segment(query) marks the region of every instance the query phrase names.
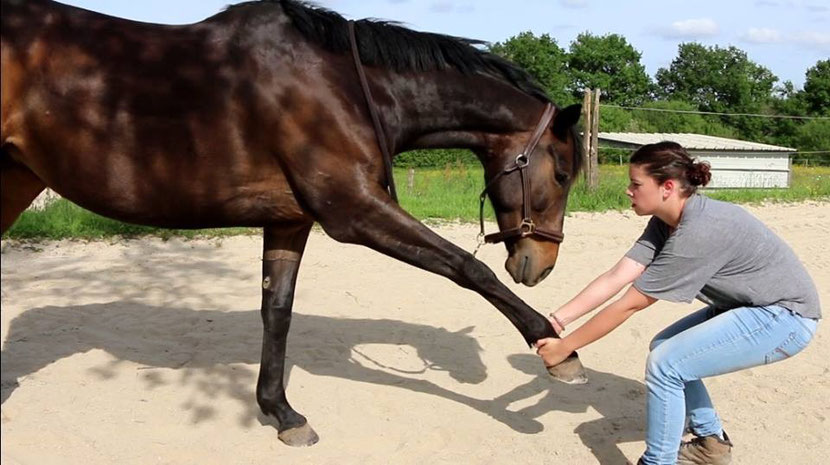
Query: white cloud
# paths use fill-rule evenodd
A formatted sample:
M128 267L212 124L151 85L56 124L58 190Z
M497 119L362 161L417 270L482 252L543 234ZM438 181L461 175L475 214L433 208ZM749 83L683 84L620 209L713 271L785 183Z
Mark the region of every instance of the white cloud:
M452 11L454 7L453 6L452 2L448 1L439 1L437 2L433 2L429 8L431 12L440 13L444 13Z
M567 8L584 8L588 6L588 0L560 0L561 5Z
M809 31L794 34L789 38L794 42L816 48L819 50L830 52L830 33Z
M695 38L714 36L719 33L719 28L716 22L709 18L702 18L698 19L690 19L673 22L670 27L657 29L657 33L665 38L697 39Z
M809 4L805 6L808 10L814 13L822 13L830 11L830 7L826 6L827 5L813 4Z
M741 35L741 38L746 41L754 43L774 43L782 41L782 36L777 30L768 28L750 28L747 32Z

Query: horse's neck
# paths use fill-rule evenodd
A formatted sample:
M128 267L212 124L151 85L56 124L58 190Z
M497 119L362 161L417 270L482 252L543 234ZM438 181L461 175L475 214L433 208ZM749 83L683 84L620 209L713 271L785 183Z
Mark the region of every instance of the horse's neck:
M384 112L389 115L384 122L391 130L389 135L397 152L416 149L435 148L462 148L477 149L486 144L486 136L490 134L503 134L531 130L542 111L545 103L507 84L485 76L465 75L455 72L437 72L414 75L389 75L384 79L386 90L392 98Z

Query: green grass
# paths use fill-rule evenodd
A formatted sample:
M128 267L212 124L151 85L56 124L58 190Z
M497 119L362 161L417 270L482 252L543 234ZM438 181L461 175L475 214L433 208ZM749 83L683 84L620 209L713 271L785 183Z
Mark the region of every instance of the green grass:
M251 228L236 228L189 230L167 229L128 224L101 216L84 209L64 199L60 199L51 203L44 210L27 210L17 220L13 227L5 234L3 238L26 239L63 239L67 238L96 239L119 236L124 237L135 237L151 235L163 238L207 236L213 237L255 233L259 232Z
M108 219L85 210L65 200L57 200L41 211L27 210L3 238L28 239L56 239L71 238L94 239L118 236L131 237L152 235L164 238L206 236L213 237L257 233L256 229L246 228L187 230L171 230L132 225ZM471 222L478 220L478 197L483 187L483 173L481 168L457 164L443 169L416 169L410 189L407 169L401 168L394 170L401 206L417 218L424 219L456 220ZM807 167L793 166L792 186L788 189L741 189L707 190L706 196L737 203L755 203L771 201L794 202L815 199L830 199L830 167ZM580 180L572 189L568 201L568 211L599 211L628 209L630 204L624 193L627 182L627 166L600 165L600 185L596 191L590 193ZM485 209L485 218L492 219L494 214L488 202Z
M403 207L417 218L435 218L466 221L476 221L478 217L478 196L483 186L483 175L481 167L461 167L449 169L416 169L412 190L408 189L407 170L402 169L395 172L400 200ZM813 199L830 199L830 167L806 167L793 166L792 186L787 189L711 189L703 191L709 197L736 203L757 203L770 201L795 202ZM600 182L596 191L590 192L580 178L570 192L567 208L568 212L585 211L598 212L610 210L624 210L630 208L630 203L624 192L628 183L628 166L610 165L600 165ZM485 209L485 218L493 219L493 212L488 203Z

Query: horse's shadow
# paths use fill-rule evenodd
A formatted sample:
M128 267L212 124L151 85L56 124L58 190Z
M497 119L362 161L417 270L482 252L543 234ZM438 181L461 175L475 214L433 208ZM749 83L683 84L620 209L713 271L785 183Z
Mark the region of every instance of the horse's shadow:
M413 376L428 370L444 370L459 383L481 383L488 377L479 353L481 349L476 339L469 335L470 328L454 332L445 329L393 320L345 319L295 313L289 338L287 374L295 365L314 375L330 376L406 389L455 401L479 411L519 432L534 433L542 431L543 426L536 418L551 411L584 412L591 406L604 417L580 426L575 430L602 463L625 462L615 443L636 440L642 436L642 384L607 373L589 371L590 384L582 386L568 386L549 379L537 357L530 354L510 355L508 360L516 369L536 376L533 380L493 399L477 399ZM241 312L197 311L181 308L156 307L130 301L63 307L51 306L31 309L12 320L2 351L2 402L12 395L19 381L58 360L94 349L105 350L116 360L92 370L92 375L103 379L119 376L115 366L126 360L143 365L141 379L149 390L172 381L169 374L153 368L174 368L179 384L192 386L209 397L224 394L238 400L242 408L240 422L247 426L257 420L265 424L254 397L256 372L242 364L259 364L261 327L259 310ZM410 355L406 369L396 367L394 362L378 360L365 350L367 344L388 344L412 347L421 362L413 369ZM216 413L210 402L191 401L184 406L191 409L194 422L206 421ZM541 394L547 394L534 405L516 411L509 408L512 403Z

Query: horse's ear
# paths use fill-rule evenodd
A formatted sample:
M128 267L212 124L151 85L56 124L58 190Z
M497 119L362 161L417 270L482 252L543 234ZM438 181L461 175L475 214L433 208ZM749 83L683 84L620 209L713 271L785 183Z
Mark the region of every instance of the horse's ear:
M582 109L582 104L575 104L567 107L556 114L552 129L556 137L561 140L566 140L567 132L572 126L576 124L580 117Z

